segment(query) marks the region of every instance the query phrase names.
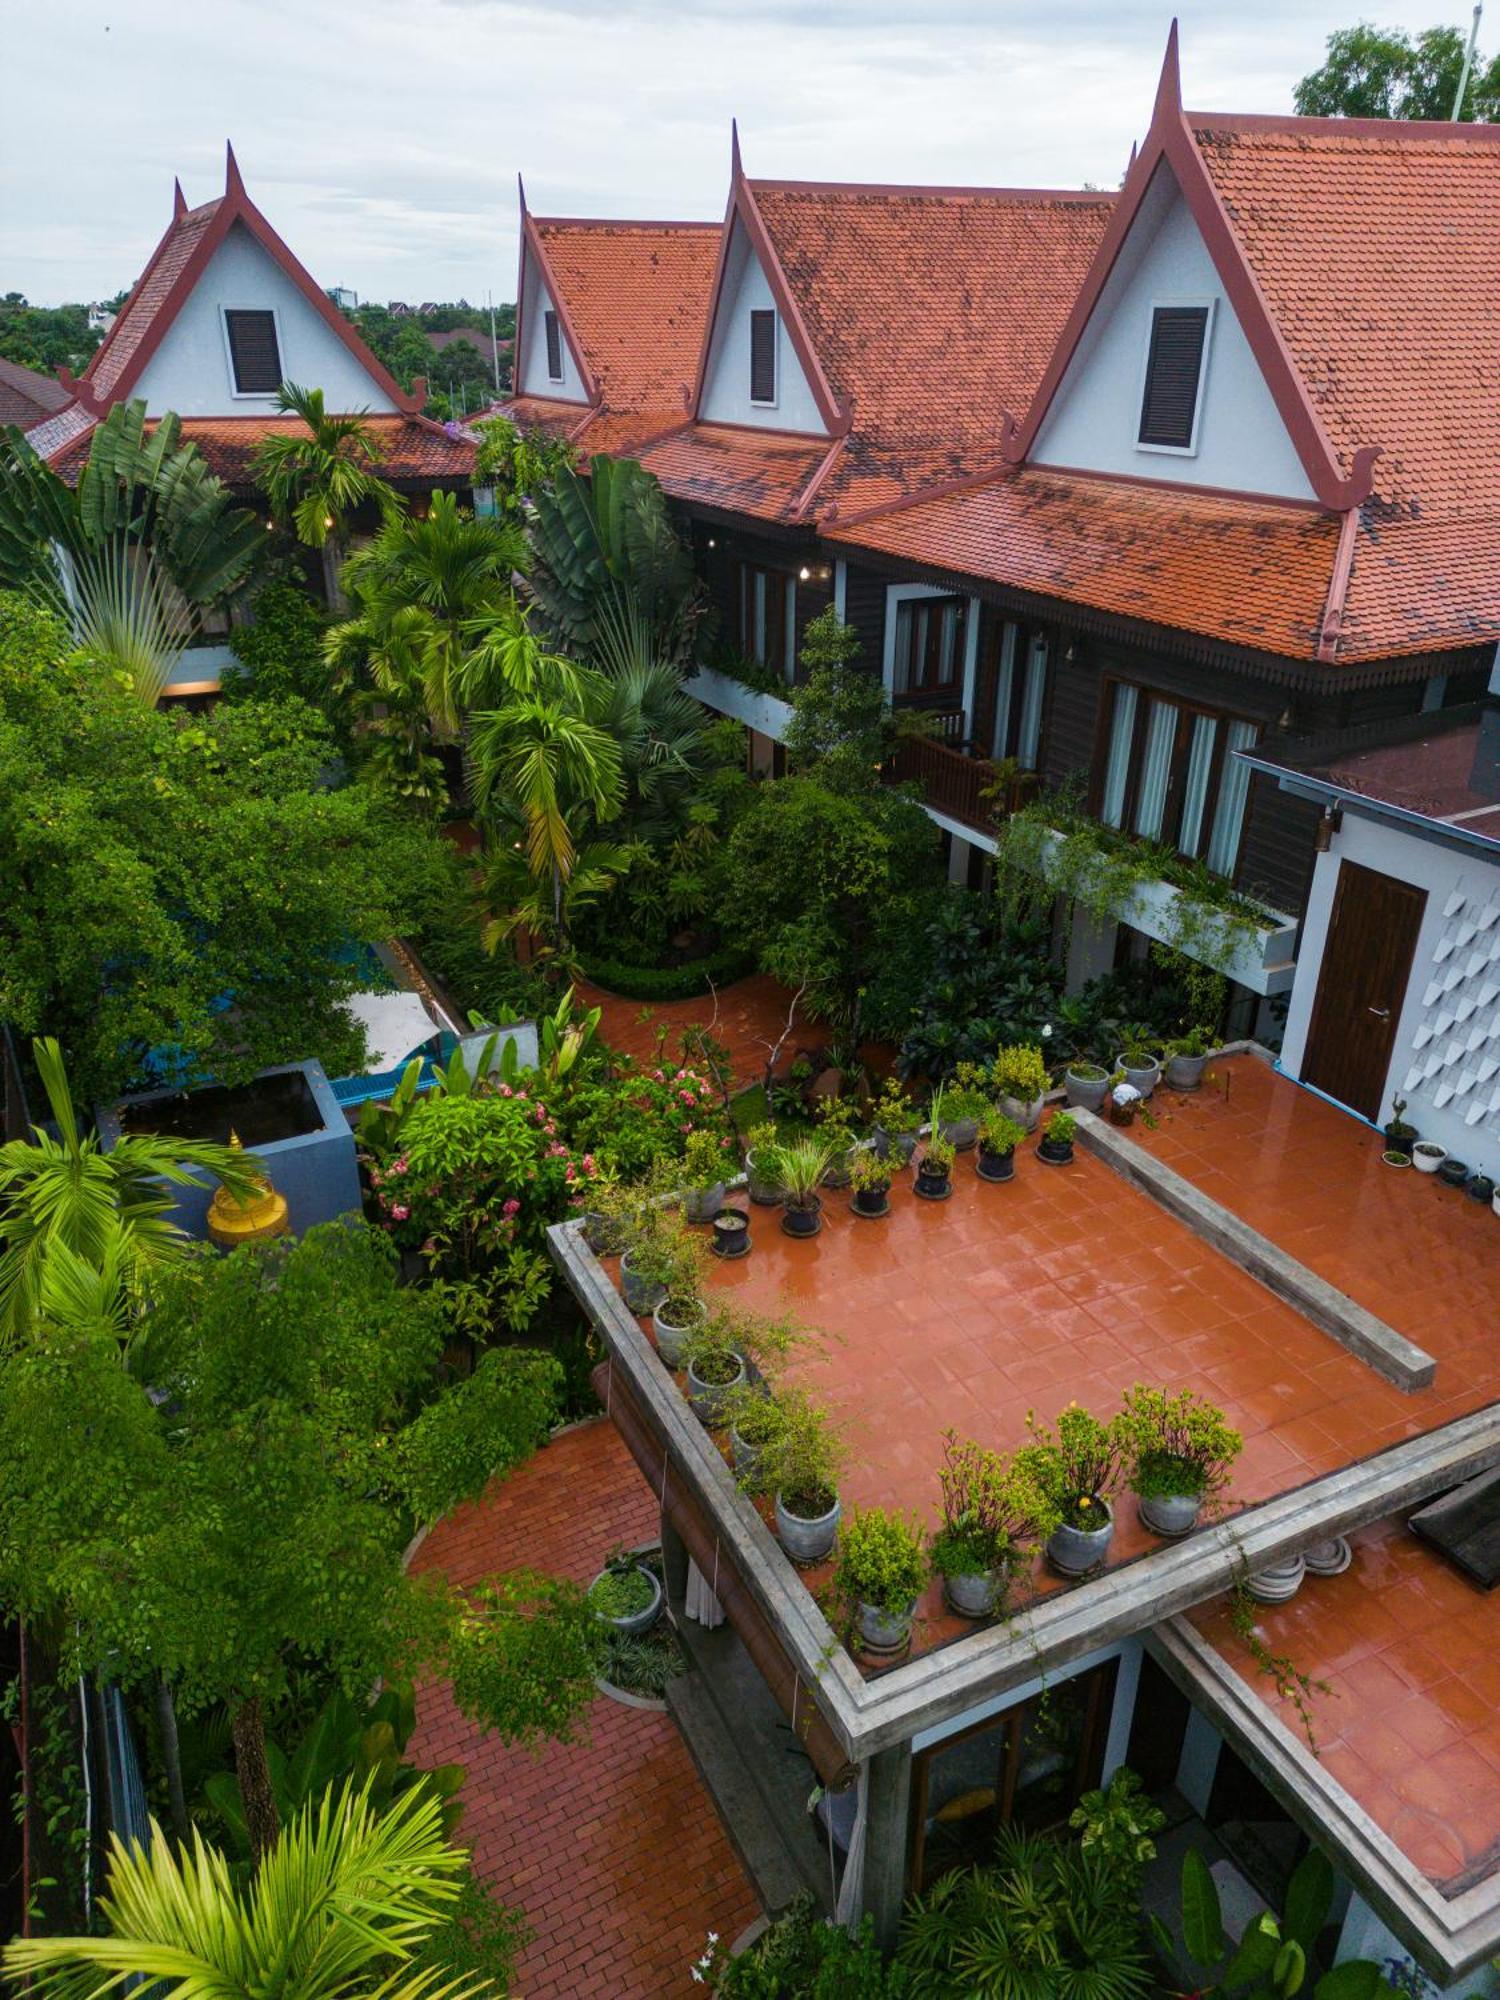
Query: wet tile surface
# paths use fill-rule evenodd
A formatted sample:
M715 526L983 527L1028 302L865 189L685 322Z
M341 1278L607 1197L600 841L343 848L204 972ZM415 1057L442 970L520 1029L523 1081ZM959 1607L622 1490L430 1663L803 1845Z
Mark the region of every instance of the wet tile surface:
M1393 1519L1353 1536L1354 1563L1341 1577L1306 1577L1296 1597L1283 1606L1257 1607L1257 1631L1269 1649L1327 1686L1310 1697L1312 1728L1323 1766L1435 1886L1456 1895L1500 1864L1500 1593L1481 1593ZM1303 1729L1294 1705L1258 1667L1231 1625L1225 1599L1194 1612L1192 1619L1271 1711L1299 1738Z
M663 1712L635 1709L599 1696L577 1741L530 1752L487 1735L457 1713L446 1685L423 1688L412 1754L422 1764L459 1762L467 1769L459 1838L472 1845L478 1871L501 1901L524 1910L534 1934L520 1961L513 1991L527 2000L635 2000L694 1992L688 1968L713 1928L727 1944L759 1914L758 1904L671 1718ZM441 1573L460 1586L508 1569L528 1566L587 1582L615 1544L654 1540L659 1532L654 1500L615 1429L604 1419L564 1433L478 1501L460 1508L434 1529L414 1559L414 1570Z

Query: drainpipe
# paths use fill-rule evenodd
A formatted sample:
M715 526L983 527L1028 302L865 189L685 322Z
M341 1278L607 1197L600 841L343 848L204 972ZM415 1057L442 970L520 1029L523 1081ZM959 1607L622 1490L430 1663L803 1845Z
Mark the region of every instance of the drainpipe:
M1476 0L1473 10L1471 28L1451 116L1451 122L1459 122L1473 64L1482 13L1482 0Z

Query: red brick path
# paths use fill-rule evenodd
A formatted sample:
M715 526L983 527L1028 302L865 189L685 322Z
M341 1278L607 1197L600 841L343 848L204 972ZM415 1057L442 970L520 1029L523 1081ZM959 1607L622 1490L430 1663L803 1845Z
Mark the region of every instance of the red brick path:
M719 991L717 1005L712 994L682 1001L649 1003L614 996L584 980L576 985L576 1005L580 1008L602 1007L599 1033L613 1048L642 1060L655 1055L660 1030L668 1030L667 1055L678 1056L682 1030L692 1026L708 1027L716 1039L730 1049L736 1082L742 1085L761 1080L771 1047L784 1031L791 994L768 976L755 974ZM799 1044L826 1039L826 1031L800 1020L783 1048L781 1065L784 1070Z
M711 1928L728 1944L760 1911L671 1718L598 1697L577 1743L547 1745L534 1754L489 1738L458 1714L445 1685L422 1690L412 1754L421 1763L459 1762L467 1768L461 1836L473 1846L477 1868L501 1900L523 1909L535 1935L520 1960L515 2000L634 2000L696 1991L687 1970ZM530 1566L585 1581L596 1574L612 1545L650 1540L658 1522L652 1496L611 1424L604 1420L563 1434L479 1501L459 1509L432 1532L412 1564L465 1584L508 1567Z

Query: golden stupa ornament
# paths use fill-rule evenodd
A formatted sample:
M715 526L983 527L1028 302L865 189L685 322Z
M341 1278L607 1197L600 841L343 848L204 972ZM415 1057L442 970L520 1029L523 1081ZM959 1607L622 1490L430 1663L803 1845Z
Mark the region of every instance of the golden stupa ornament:
M287 1203L263 1174L256 1174L257 1191L240 1198L221 1183L210 1201L207 1223L210 1240L220 1248L230 1249L246 1243L272 1240L286 1232L289 1222ZM235 1151L243 1150L237 1135L231 1128L229 1143Z

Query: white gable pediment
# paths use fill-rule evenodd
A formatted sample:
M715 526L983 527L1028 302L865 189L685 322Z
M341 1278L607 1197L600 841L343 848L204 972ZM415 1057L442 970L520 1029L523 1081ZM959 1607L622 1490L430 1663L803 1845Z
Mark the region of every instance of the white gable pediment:
M225 311L250 310L272 312L282 380L324 392L326 406L332 413L393 413L397 406L282 267L242 223L236 222L214 253L142 371L132 394L144 398L152 418L172 410L184 417L240 417L274 413L274 393L243 395L236 392L224 317Z
M716 308L698 414L700 421L827 436L827 427L763 267L738 214L731 225L730 242ZM766 311L775 313L775 377L773 401L751 400L751 314Z
M1027 462L1296 500L1316 498L1304 468L1171 166L1163 160L1153 178L1028 455ZM1157 306L1208 306L1209 312L1194 442L1190 451L1152 449L1139 441L1147 352Z
M528 248L523 273L522 339L523 351L516 374L517 394L585 404L589 401L578 358L571 345L563 321L534 254ZM555 378L550 369L547 329L547 314L557 314L556 327L557 357L562 374Z

